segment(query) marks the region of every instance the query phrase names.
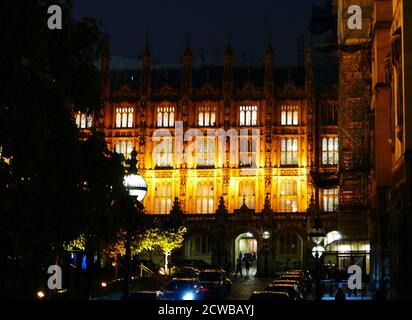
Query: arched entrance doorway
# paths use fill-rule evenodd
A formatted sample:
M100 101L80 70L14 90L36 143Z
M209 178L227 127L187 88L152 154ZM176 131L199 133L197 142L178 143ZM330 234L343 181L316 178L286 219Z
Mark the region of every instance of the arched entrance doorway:
M255 236L252 232L246 232L241 234L240 234L235 238L234 249L234 272L236 269L237 259L240 257L242 260L242 269L243 275L246 275L245 264L247 258L250 264L249 273L250 276L255 276L257 269L257 253L258 247L257 240Z

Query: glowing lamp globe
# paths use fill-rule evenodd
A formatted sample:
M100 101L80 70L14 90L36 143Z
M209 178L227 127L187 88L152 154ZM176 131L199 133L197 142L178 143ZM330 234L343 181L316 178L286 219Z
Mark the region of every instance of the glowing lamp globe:
M325 248L321 246L314 246L312 250L312 254L314 258L320 258L323 254L325 252Z
M127 188L130 196L138 198L136 199L141 202L145 197L147 193L147 188L148 190L147 184L145 180L141 175L135 174L129 174L124 177L123 185Z

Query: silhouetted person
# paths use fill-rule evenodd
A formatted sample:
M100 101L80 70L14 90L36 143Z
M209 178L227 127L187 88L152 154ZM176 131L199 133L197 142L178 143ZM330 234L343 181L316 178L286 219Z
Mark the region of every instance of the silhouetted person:
M240 257L237 260L236 267L235 278L239 272L240 274L240 276L243 277L242 270L242 260Z
M256 258L256 253L254 252L252 252L252 263L255 262Z
M336 290L335 295L335 300L338 301L345 301L346 299L345 293L344 292L342 288L340 287Z
M250 262L249 259L246 259L245 262L246 276L250 276L249 275Z

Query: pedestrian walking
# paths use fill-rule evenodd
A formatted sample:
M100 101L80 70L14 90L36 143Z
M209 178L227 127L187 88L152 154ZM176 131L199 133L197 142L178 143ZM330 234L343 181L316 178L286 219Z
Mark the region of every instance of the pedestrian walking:
M249 275L250 262L249 259L246 259L245 263L246 275L246 276L250 276Z
M242 268L242 260L240 257L237 259L236 268L235 277L237 277L237 274L240 273L240 276L243 277Z

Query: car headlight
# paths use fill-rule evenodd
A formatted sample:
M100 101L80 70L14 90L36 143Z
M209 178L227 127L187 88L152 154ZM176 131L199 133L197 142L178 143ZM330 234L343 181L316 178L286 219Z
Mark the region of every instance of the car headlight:
M191 292L186 292L185 294L184 292L182 299L185 300L194 300L194 294Z

